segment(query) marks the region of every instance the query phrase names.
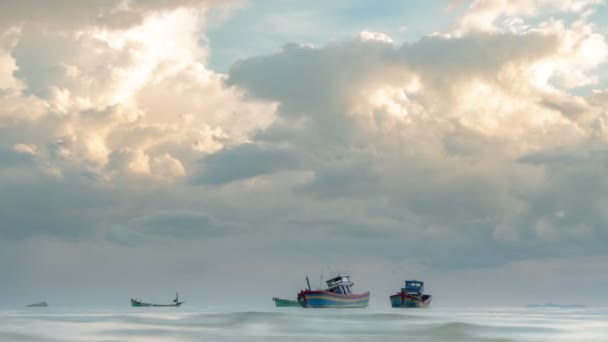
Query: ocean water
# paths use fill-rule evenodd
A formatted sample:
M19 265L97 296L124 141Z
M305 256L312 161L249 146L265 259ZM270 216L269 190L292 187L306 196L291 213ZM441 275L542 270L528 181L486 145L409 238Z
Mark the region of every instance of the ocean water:
M545 308L451 309L432 308L427 310L413 309L387 309L382 311L367 309L318 310L295 308L278 308L265 311L235 312L187 308L132 308L115 311L60 309L49 307L0 312L0 341L219 341L422 341L608 341L608 309L593 308L573 309Z

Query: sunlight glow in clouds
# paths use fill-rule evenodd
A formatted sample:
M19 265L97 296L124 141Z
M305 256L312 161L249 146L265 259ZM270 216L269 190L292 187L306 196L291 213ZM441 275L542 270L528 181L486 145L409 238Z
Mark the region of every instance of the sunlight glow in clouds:
M173 74L193 63L206 61L206 47L200 45L200 41L197 36L202 25L201 19L204 14L186 10L178 10L172 13L162 14L146 19L143 24L125 31L102 31L93 36L105 42L114 49L121 50L134 46L137 50L133 51L135 64L133 68L125 71L124 78L119 82L120 86L113 98L113 103L123 103L133 98L136 91L143 87L148 82L155 82L152 78L161 79L167 75ZM203 78L207 72L201 64L200 73ZM164 64L166 69L160 68Z
M203 26L204 8L178 8L166 12L154 13L132 27L87 27L69 34L59 31L48 31L41 34L60 45L65 45L65 51L54 52L44 60L39 60L36 68L48 71L49 78L32 73L27 75L46 96L39 97L51 110L41 124L51 124L51 129L42 134L51 134L47 141L40 141L41 136L31 137L36 140L22 142L46 145L56 141L62 146L57 150L60 160L50 160L49 163L62 163L66 160L79 163L92 163L95 172L104 178L106 170L113 174L120 169L107 169L108 165L116 164L118 155L131 155L127 169L137 174L162 174L169 177L186 175L182 162L173 156L167 144L192 145L192 158L196 158L194 150L211 151L220 148L225 141L241 141L246 138L245 132L254 127L262 127L271 115L270 107L257 105L252 102L240 105L237 92L222 86L223 76L214 73L204 67L207 52L200 34ZM26 28L18 48L27 49L54 48L34 41L41 38L36 30L29 32ZM243 120L237 125L225 121L237 113L242 117L253 111L260 113L255 120ZM27 74L29 65L20 65L19 73ZM134 139L127 138L133 130L142 132ZM14 87L10 98L14 99L20 90ZM13 113L14 119L22 118L27 113ZM167 161L172 165L167 169L160 165Z

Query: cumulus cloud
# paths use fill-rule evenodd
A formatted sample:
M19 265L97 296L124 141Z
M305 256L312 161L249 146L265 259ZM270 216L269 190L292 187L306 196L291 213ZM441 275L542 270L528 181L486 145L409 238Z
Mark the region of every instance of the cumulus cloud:
M20 130L20 141L11 141L10 133L5 141L35 145L47 162L61 169L69 167L87 168L101 179L119 176L124 172L168 178L185 176L187 165L203 155L221 148L226 142L246 140L250 131L263 127L272 119L272 105L243 100L238 90L226 87L223 81L224 76L209 70L205 65L208 48L202 32L205 10L212 2L206 1L158 2L102 2L89 4L67 1L60 2L48 13L43 14L39 4L26 1L22 3L2 3L16 25L6 29L0 51L1 85L5 90L0 93L1 106L0 127L3 131ZM115 154L131 157L126 168L111 169ZM137 20L128 20L119 25L105 25L122 16L134 16ZM123 154L125 150L136 151L132 154Z
M449 253L434 253L433 261L438 265L474 264L472 254L486 255L486 263L504 263L518 253L520 257L558 253L549 236L559 236L560 241L571 240L572 253L584 253L576 244L590 243L598 252L603 243L591 241L591 236L603 237L603 214L596 209L599 198L583 201L568 220L564 220L566 203L545 208L554 189L571 177L590 180L584 175L562 174L550 166L542 170L528 162L533 151L570 146L583 149L590 144L603 144L603 140L596 140L597 121L603 118L602 110L592 99L571 93L571 89L595 83L593 72L606 58L606 41L584 15L574 22L547 19L517 31L501 26L489 27L500 16L534 15L539 8L580 13L594 5L592 1L563 6L556 2L537 2L532 9L514 4L504 12L492 2L475 2L462 20L487 14L492 19L473 30L433 35L413 43L397 46L370 33L348 42L335 43L319 48L288 44L280 53L243 60L233 65L229 73L229 83L245 88L251 95L278 103L277 114L280 119L255 137L260 142L296 146L297 159L306 157L308 162L298 166L301 171L313 174L307 182L295 186L299 194L367 204L368 216L377 211L387 216L394 208L398 223L382 227L368 225L369 229L378 233L383 230L397 240L407 237L428 241ZM588 167L600 173L603 167L598 163ZM462 259L448 256L467 250ZM575 173L587 169L576 162ZM503 252L490 257L492 248ZM571 194L577 186L567 186ZM386 207L381 211L376 202Z
M513 23L513 18L541 16L543 13L552 12L588 14L594 5L602 4L602 0L575 0L569 1L551 0L472 0L467 11L460 19L458 23L459 28L466 30L473 30L492 31L498 29L497 25ZM450 6L457 6L458 1L453 1ZM521 19L516 21L522 23ZM502 19L503 22L496 22Z

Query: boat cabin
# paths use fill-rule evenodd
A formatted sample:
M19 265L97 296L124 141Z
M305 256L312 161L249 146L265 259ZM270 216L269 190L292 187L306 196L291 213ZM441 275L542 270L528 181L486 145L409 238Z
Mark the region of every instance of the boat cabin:
M351 289L354 284L350 280L350 276L346 275L340 275L326 281L328 287L326 291L335 293L340 294L353 294Z
M406 287L402 288L402 292L407 293L416 294L421 295L424 291L424 282L416 280L406 280L405 282L405 286Z

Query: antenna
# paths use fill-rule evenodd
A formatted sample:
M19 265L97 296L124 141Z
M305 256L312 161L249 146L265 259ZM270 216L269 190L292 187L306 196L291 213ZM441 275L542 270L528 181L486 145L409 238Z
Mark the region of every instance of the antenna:
M322 285L323 277L324 267L322 267L321 277L320 278L319 289L322 289Z

